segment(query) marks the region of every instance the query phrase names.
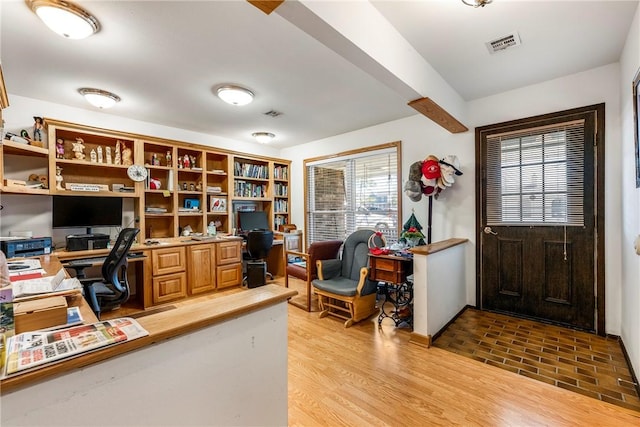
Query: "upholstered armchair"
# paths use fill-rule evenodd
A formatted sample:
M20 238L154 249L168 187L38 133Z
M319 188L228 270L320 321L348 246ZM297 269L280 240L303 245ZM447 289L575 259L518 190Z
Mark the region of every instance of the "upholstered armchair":
M301 261L293 263L287 262L286 266L285 281L285 286L289 288L289 275L306 282L306 305L301 303L294 299L288 300L291 304L304 309L308 311L312 311L312 296L311 281L317 278L317 268L316 261L323 260L336 259L343 242L340 240L331 240L327 241L321 241L312 243L309 247L307 253L296 251L285 250L284 256L286 262L292 257L299 258Z
M318 297L321 311L319 317L330 315L338 317L345 320L345 327L349 327L354 323L367 318L378 311L375 306L376 299L377 283L368 280L369 249L368 244L369 237L374 234L374 230L359 230L347 237L343 249L341 259L317 261L318 278L311 282Z

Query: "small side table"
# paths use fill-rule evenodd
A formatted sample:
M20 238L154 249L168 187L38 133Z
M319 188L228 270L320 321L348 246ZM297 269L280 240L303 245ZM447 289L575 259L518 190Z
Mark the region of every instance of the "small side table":
M384 300L381 305L381 311L378 319L379 327L385 318L392 318L396 327L405 322L411 329L413 326L413 281L408 279L413 267L412 258L403 257L392 255L370 255L370 280L384 283L383 290Z

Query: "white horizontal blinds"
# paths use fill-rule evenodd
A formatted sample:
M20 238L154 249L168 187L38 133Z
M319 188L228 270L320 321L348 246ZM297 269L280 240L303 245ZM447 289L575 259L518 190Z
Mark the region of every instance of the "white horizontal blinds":
M398 187L397 148L358 153L354 155L314 162L307 165L307 185L308 191L306 203L309 227L308 234L310 242L332 239L343 239L358 228L375 228L385 233L388 243L397 241L398 219Z
M584 121L580 120L555 125L528 129L523 131L487 136L487 148L486 207L487 225L557 225L580 226L584 225L583 209L584 181Z

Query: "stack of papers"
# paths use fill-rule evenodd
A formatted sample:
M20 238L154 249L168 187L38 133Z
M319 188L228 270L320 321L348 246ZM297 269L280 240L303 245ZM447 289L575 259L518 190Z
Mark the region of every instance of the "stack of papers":
M55 276L51 276L15 281L12 286L14 299L27 296L72 290L77 289L82 289L82 286L78 279L74 278L66 278L66 274L64 269L61 269Z

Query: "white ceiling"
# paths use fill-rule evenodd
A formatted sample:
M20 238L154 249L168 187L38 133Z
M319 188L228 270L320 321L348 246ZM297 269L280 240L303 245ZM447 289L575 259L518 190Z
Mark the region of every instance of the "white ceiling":
M251 142L251 132L266 131L276 133L275 147L291 146L416 114L399 91L380 82L367 71L327 47L277 12L267 15L245 1L76 1L100 20L101 32L84 40L68 40L54 34L42 24L22 0L2 0L0 59L8 93L93 110L76 91L81 87L94 87L114 92L123 100L106 113ZM371 3L464 100L471 100L618 61L639 1L534 1L496 0L484 8L473 9L456 0L408 1L375 1ZM257 94L253 103L242 108L225 104L214 95L214 89L225 82L243 85ZM523 44L490 56L484 43L516 30ZM276 119L262 114L272 109L284 113Z

